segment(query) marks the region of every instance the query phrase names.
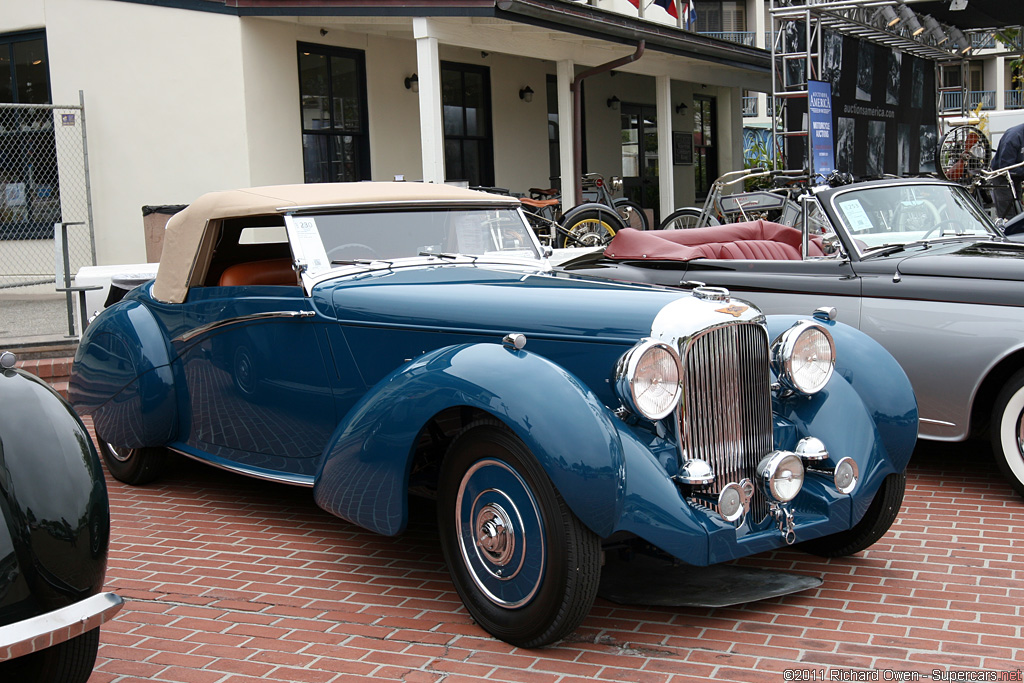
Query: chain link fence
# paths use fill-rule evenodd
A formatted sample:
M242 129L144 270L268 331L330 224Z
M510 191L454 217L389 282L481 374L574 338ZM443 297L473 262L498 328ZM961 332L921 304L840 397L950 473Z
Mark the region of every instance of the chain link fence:
M57 293L55 280L63 257L59 254L60 238L55 241L55 225L66 224L69 273L73 276L81 266L96 264L88 170L84 107L80 105L30 105L0 104L0 305L13 312L11 301Z

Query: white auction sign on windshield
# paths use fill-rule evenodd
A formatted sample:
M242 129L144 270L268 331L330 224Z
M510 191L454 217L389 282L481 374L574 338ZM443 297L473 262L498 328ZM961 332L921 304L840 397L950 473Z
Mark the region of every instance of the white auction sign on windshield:
M305 272L308 276L313 277L330 269L331 265L327 255L314 217L306 216L297 217L291 216L286 221L289 238L296 260L306 266Z

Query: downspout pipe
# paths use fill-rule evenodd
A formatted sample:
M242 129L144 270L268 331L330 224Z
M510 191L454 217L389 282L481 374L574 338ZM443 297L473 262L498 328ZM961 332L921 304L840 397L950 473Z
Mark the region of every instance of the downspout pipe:
M616 68L636 61L644 54L646 40L640 40L633 54L603 64L584 71L575 76L571 85L573 93L573 164L576 181L575 186L574 206L582 203L583 199L581 178L583 173L582 168L582 147L583 143L582 124L582 99L580 85L584 79L602 73L610 71Z

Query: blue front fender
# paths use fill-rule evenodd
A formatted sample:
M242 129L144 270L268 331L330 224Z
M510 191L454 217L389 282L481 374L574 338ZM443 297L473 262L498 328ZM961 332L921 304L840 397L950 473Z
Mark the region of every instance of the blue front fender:
M462 406L483 410L502 421L518 435L545 469L573 512L589 527L603 537L612 532L620 515L624 472L623 447L614 416L589 389L565 369L540 356L524 351L510 351L497 344L470 344L443 348L426 354L400 368L373 387L342 421L331 439L313 490L317 504L334 514L382 534L395 535L406 526L409 465L421 430L436 415L449 407Z
M799 432L820 437L831 453L833 461L845 456L854 457L861 469L858 490L853 499L852 524L860 520L885 476L891 473L905 471L916 443L918 428L918 413L916 400L909 379L891 354L872 338L853 327L833 321L819 321L833 336L836 349L835 373L825 390L812 397L793 396L776 402L775 411L796 425ZM770 337L774 339L804 316L767 316Z

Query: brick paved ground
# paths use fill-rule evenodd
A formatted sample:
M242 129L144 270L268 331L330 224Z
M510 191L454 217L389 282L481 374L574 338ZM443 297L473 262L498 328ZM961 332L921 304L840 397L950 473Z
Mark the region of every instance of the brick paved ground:
M537 683L580 681L784 681L784 669L801 668L829 680L855 669L877 672L880 680L893 680L892 671L920 671L930 681L932 669L1018 671L1024 658L1024 539L1024 503L1000 479L983 448L960 446L917 453L911 463L908 494L899 521L883 540L857 557L828 561L788 551L756 557L758 564L824 576L820 589L736 608L710 610L623 607L599 600L583 626L567 640L543 650L518 650L489 637L472 623L451 586L441 560L429 505L415 505L411 529L399 538L382 538L332 517L315 506L308 491L250 480L185 461L162 483L134 489L109 479L113 537L107 584L128 600L127 606L105 629L92 683L143 681L191 682L401 680L416 683L486 680ZM955 463L958 454L972 455L969 466Z

